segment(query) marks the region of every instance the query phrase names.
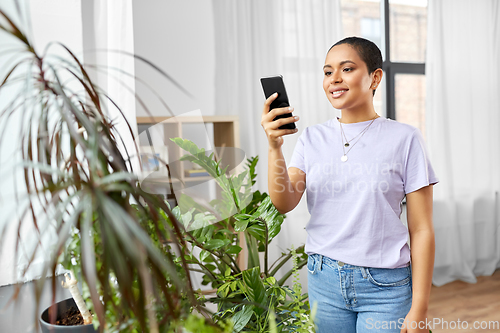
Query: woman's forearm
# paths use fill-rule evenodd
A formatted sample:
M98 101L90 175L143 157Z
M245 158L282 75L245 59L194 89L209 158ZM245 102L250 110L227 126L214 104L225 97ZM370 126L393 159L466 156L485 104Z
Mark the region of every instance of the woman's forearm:
M268 148L268 188L269 194L274 205L280 213L286 213L295 208L301 196L297 194L290 180L287 169L285 160L281 150L281 148L277 149Z
M427 312L431 290L435 253L435 240L433 230L428 230L424 229L422 230L414 231L410 236L412 270L413 289L412 308L420 312Z

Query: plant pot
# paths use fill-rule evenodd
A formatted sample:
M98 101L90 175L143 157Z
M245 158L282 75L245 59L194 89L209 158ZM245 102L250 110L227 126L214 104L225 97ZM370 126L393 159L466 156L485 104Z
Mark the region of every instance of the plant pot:
M50 324L49 317L50 319L50 314L55 310L57 314L64 313L68 309L72 307L77 307L75 302L73 298L70 298L59 302L53 305L48 308L42 313L40 318L41 328L43 333L61 333L65 332L78 333L92 333L99 332L94 329L93 324L69 326L57 325Z

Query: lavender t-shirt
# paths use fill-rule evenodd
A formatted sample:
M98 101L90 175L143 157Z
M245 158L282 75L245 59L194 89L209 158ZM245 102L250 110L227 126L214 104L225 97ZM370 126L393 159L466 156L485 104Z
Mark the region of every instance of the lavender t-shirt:
M335 118L324 123L306 128L298 139L289 167L299 168L306 173L306 192L308 208L311 216L306 228L308 235L305 249L307 254L316 253L350 264L367 267L394 268L406 266L410 259L410 251L407 244L408 230L400 219L402 208L402 201L406 194L417 190L430 184L436 184L438 180L430 163L425 143L419 130L415 127L382 117L375 119L364 134L356 136L370 124L371 120L357 123L342 124L344 133L351 146L343 148L339 119ZM348 153L346 162L341 161L344 151Z

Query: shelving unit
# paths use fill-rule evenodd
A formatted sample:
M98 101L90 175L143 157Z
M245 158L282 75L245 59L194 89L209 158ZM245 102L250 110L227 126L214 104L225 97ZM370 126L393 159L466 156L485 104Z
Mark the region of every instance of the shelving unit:
M239 125L239 120L237 116L217 116L195 117L180 116L178 117L137 117L136 119L140 133L153 126L158 126L162 129L161 137L149 138L149 142L140 142L141 146L149 145L153 139L162 141L167 148L168 155L167 159L170 172L170 178L166 172L149 175L143 185L158 187L166 190L170 187L175 190L175 186L192 185L198 183L202 184L212 179L210 176L192 177L186 177L184 172L189 166L188 162L180 161L181 156L186 153L173 142L169 139L176 137L185 138L183 135L185 125L192 124L213 124L213 131L206 131L207 133L212 132L211 144L220 158L223 153L225 148L229 147L240 148ZM241 267L246 267L247 250L243 233L239 233L239 239L240 245L243 249L238 260ZM236 160L238 158L230 154L226 154L231 158L235 159L234 164L238 164Z
M181 116L177 117L137 117L137 123L139 127L139 133L149 127L161 125L163 129L163 142L167 148L169 165L172 182L197 182L209 180L211 178L206 176L198 177L186 177L184 171L186 168L186 163L179 162L180 158L183 154L182 150L173 142L169 138L179 137L183 138L183 125L188 124L213 124L213 143L214 147L233 147L240 148L239 127L239 120L237 116L217 116L195 117L186 117ZM156 182L161 183L169 183L168 177L163 177L159 176L150 178ZM141 143L142 146L148 143Z

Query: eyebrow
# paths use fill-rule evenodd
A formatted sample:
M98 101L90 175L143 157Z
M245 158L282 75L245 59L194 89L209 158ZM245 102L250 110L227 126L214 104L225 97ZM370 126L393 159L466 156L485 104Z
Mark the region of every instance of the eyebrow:
M339 65L341 66L347 63L349 63L356 64L356 63L350 60L343 60L345 61L341 61ZM324 69L329 67L330 68L332 68L332 66L327 64L328 65L326 65L322 68Z

